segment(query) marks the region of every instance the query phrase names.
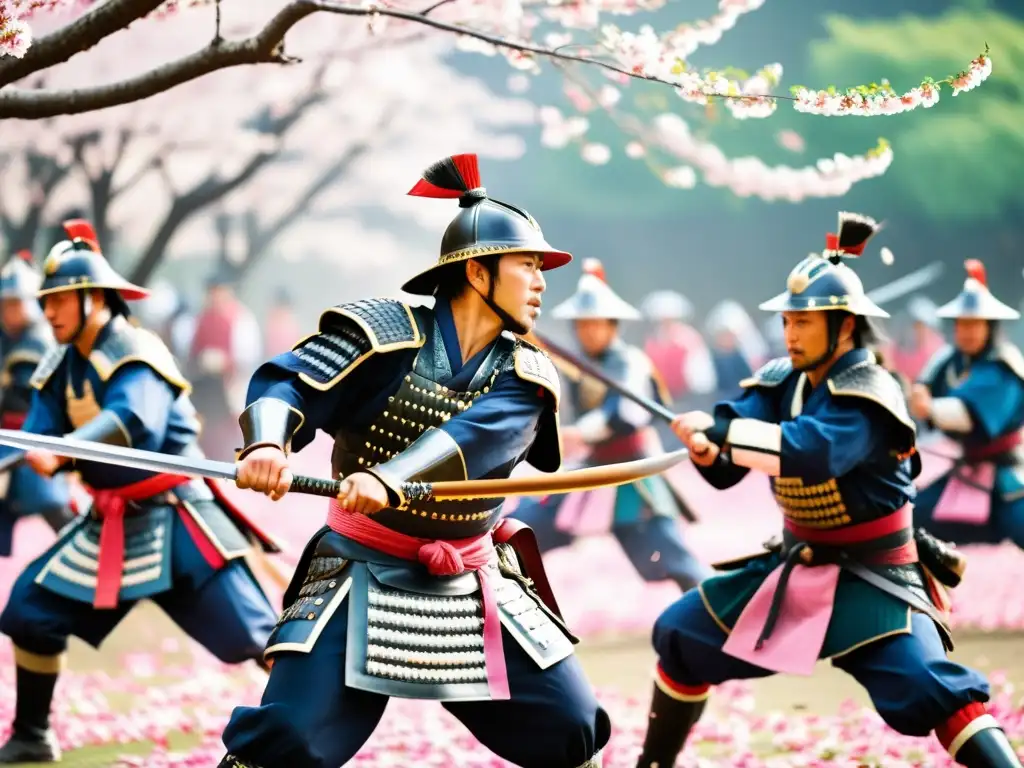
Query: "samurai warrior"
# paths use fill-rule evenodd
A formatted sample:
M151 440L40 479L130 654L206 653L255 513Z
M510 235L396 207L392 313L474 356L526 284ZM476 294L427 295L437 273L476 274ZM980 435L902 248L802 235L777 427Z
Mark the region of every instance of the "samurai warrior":
M704 709L711 687L728 680L760 678L779 672L810 675L818 659L829 659L865 687L883 721L901 734L923 737L933 732L957 763L974 768L1021 766L1001 727L985 709L990 687L981 673L949 660L948 597L942 586L956 584L955 561L946 545L914 530L912 524L913 478L920 467L914 426L897 380L873 361L871 318L888 316L865 295L862 282L842 258L859 256L878 225L867 217L843 213L822 254L805 258L789 274L786 292L762 304L760 309L782 313L788 357L768 362L747 381L741 398L716 404L713 414L693 412L678 417L674 426L704 478L717 489L731 487L752 469L766 474L784 517L784 534L763 553L719 566L722 570L668 608L657 621L652 636L658 660L649 724L638 766L671 766Z
M937 310L938 317L954 320L953 344L938 351L923 370L910 396L911 413L945 436L953 466L936 455L944 452L938 445L922 457L926 470L933 464L942 472L921 490L915 510L915 523L941 538L958 543L999 543L1007 538L1024 548L1024 449L1021 431L1024 426L1024 357L1019 349L1003 336L999 322L1019 319L1019 312L995 298L987 286L984 265L976 259L966 261L967 279L959 296Z
M528 212L490 197L481 185L476 155L454 155L429 167L409 195L458 200L460 209L443 235L438 262L403 285L405 293L435 297L431 309L385 298L338 305L321 314L318 332L256 370L240 422L244 439L237 483L280 498L292 483L286 455L307 445L319 428L334 437L332 476L344 479L341 493L302 556L266 653L274 665L260 707L236 707L223 737L228 753L220 768L335 768L350 761L375 729L391 696L438 701L492 751L516 765L557 768L598 765L596 756L609 739L610 725L573 653L573 638L564 627L527 528L501 521L500 498L437 502L409 483L505 477L523 460L548 473L561 466L557 421L559 382L552 363L542 351L516 337L531 330L540 311L546 272L568 263L570 254L552 247Z
M627 485L524 500L511 517L531 526L542 552L569 545L579 535L613 533L640 576L647 581L673 580L684 591L698 584L708 573L683 542L678 517L694 518L667 476L653 476ZM642 314L618 296L608 284L600 261L587 259L575 294L552 311L552 317L573 321L575 336L586 360L629 390L667 405L671 402L650 360L642 350L625 342L619 335L619 322L640 319ZM570 377L570 392L576 423L562 429L562 448L584 453L586 465L598 465L632 460L662 452L661 441L651 424L651 412L583 374Z
M64 530L56 543L19 575L0 619L0 630L13 641L16 666L17 698L12 738L0 749L0 764L59 761L61 754L49 724L51 700L71 634L97 648L131 609L145 597L155 602L188 634L225 663L262 662L262 650L277 616L244 560L255 544L273 552L277 545L256 529L211 483L87 461L76 461L73 467L93 497L92 507ZM64 223L68 238L54 246L44 263L45 276L37 296L58 344L40 363L30 382L35 391L23 431L182 455L201 456L196 446L198 418L188 396L189 386L175 367L172 355L156 335L129 322L128 301L144 298L147 292L117 274L102 255L91 225L79 219ZM29 451L24 461L41 476L50 477L69 460L44 451Z
M36 296L42 278L33 266L31 252L23 251L10 259L0 272L0 354L0 427L7 429L22 429L30 405L32 389L29 382L37 365L54 346L52 334L39 309ZM1 463L9 465L0 470L0 557L9 556L12 551L14 526L18 518L38 514L57 532L72 520L74 515L66 476L42 477L21 461L12 467L7 462Z

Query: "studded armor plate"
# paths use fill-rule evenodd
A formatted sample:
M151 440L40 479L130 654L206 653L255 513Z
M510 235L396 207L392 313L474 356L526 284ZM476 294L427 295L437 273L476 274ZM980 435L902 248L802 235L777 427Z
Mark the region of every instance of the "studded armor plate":
M423 580L420 592L397 588L379 580L372 566L355 570L350 609L346 683L352 687L407 698L454 700L489 700L484 651L483 602L473 574L454 578L474 591L468 594L429 594L432 584ZM572 643L541 608L538 600L525 592L518 582L501 576L493 565L491 577L502 625L542 670L572 654ZM434 579L436 592L448 591L445 579Z
M364 433L344 432L337 433L333 458L334 472L343 476L366 469L391 458L403 450L426 430L441 425L454 415L472 407L474 401L488 390L497 374L497 368L477 391L459 392L453 391L415 372L408 373L396 394L390 397L388 407ZM404 510L384 509L374 515L375 521L406 534L428 538L463 538L480 534L492 528L500 513L495 498L464 501L422 502ZM433 468L416 479L430 482L465 479L464 466L457 460Z
M477 575L469 572L453 577L430 576L423 566L381 556L329 530L318 537L304 554L284 600L288 605L271 635L266 652L267 656L286 651L309 653L329 620L340 610L347 610L346 685L360 689L394 696L448 701L489 699L483 647L483 602ZM499 558L487 568L504 629L542 670L573 654L572 641L552 618L538 596L523 588L517 559L506 545L498 545ZM374 561L364 562L360 558L374 556Z

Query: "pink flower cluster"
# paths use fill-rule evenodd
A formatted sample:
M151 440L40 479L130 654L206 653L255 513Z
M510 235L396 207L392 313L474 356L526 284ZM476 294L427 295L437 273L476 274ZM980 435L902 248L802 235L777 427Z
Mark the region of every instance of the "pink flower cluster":
M919 107L930 108L939 102L941 84L952 85L954 97L975 88L986 80L992 73L992 61L990 56L983 54L971 62L969 69L942 81L926 80L919 86L901 95L896 93L885 80L880 86L852 88L840 93L834 89L813 91L806 88L797 88L795 106L796 111L827 116L872 116L897 114L913 110Z

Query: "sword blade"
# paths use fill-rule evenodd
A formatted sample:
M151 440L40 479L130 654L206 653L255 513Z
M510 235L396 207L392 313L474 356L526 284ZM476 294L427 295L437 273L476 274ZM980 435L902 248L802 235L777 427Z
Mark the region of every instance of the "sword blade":
M414 501L424 498L436 501L515 496L535 496L620 485L662 473L687 458L688 453L685 448L676 451L638 460L553 473L501 479L490 479L455 481L441 481L434 483L409 482L403 485L403 491L409 499Z
M63 437L56 437L0 428L0 444L27 450L44 450L60 456L154 472L234 481L236 474L235 464L203 458L178 456Z
M920 268L889 283L868 292L867 296L876 304L881 305L900 298L930 284L939 278L944 273L944 263L936 262L930 265Z

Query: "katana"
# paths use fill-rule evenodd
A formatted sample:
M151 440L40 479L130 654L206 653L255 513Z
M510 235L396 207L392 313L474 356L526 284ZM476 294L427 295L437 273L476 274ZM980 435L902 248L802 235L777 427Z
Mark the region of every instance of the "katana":
M687 455L685 448L674 452L633 461L555 473L504 479L403 483L401 490L408 501L437 501L497 498L511 496L536 496L621 485L661 473L684 460ZM19 431L0 429L0 444L27 450L44 450L60 456L160 473L165 473L235 482L237 475L237 464L204 458L178 456L64 437L54 437ZM290 492L334 498L339 497L344 481L293 475Z

